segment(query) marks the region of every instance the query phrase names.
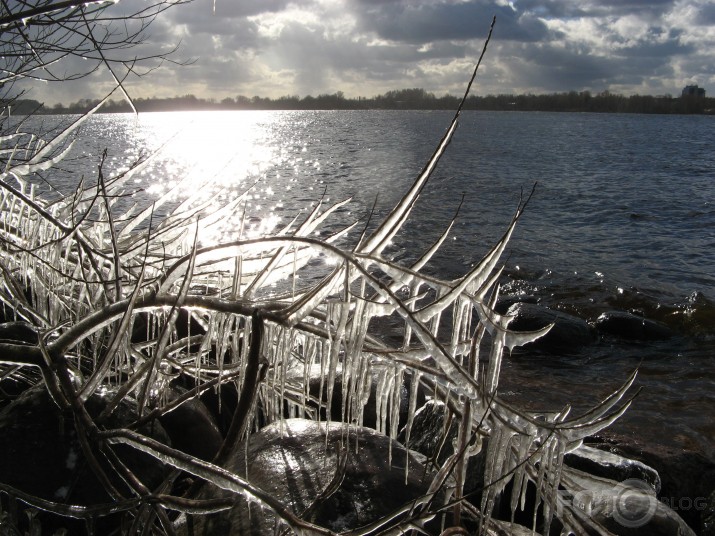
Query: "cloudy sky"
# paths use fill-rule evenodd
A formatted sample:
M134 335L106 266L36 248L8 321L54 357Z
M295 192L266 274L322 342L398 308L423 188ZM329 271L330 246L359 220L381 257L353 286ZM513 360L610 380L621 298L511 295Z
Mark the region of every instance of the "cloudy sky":
M193 95L220 99L239 95L272 97L342 92L348 97L373 96L394 89L421 87L438 95L461 92L481 49L493 15L498 18L475 94L579 91L678 95L685 84L696 83L715 96L715 2L708 0L217 0L196 0L163 13L151 26L147 46L156 50L180 44L174 59L193 61L189 66L167 65L129 86L134 97ZM75 101L80 96L97 97L110 86L106 73L100 73L74 86L37 88L32 96L47 103ZM144 0L120 0L124 10L142 4Z

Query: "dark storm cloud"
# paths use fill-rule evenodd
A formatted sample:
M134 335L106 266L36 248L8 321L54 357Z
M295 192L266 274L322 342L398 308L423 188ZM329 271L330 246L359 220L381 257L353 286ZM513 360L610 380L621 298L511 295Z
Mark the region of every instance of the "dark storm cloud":
M362 2L362 8L358 13L363 31L373 31L380 37L387 40L412 43L427 43L438 40L450 40L483 39L486 35L493 16L497 17L500 38L521 41L535 41L546 38L548 30L542 22L528 14L521 14L507 6L498 6L491 2L437 3L415 4L396 2Z
M582 90L593 88L601 88L609 77L614 75L618 64L613 60L581 53L577 50L566 50L548 45L535 47L521 46L515 51L515 55L507 61L511 61L511 68L516 74L515 81L518 86L528 85L541 88L546 91Z
M675 3L675 0L587 0L577 2L573 0L515 0L514 4L517 9L529 12L535 15L551 19L575 18L580 17L621 16L629 14L662 14L668 12Z
M715 3L711 3L700 7L697 19L696 18L696 23L700 25L715 25Z

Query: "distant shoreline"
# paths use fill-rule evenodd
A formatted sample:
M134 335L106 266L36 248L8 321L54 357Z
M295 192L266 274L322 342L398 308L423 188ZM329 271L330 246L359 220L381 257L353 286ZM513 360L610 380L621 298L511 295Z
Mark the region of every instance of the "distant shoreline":
M303 97L287 96L276 99L240 96L221 100L203 99L190 95L168 98L155 98L135 99L133 103L138 112L179 111L275 110L455 110L459 102L459 97L448 95L437 97L433 94L420 89L405 89L392 91L373 97L346 98L341 92ZM539 95L504 95L470 96L463 107L467 110L504 111L574 112L664 114L715 114L715 98L700 96L687 96L683 97L638 95L626 96L604 92L593 95L587 92L570 92ZM64 114L85 113L101 102L97 99L83 99L65 106L60 104L48 108L38 101L27 99L2 104L10 106L12 113L20 115L38 114ZM100 113L117 113L134 111L127 102L119 100L109 100L100 108Z

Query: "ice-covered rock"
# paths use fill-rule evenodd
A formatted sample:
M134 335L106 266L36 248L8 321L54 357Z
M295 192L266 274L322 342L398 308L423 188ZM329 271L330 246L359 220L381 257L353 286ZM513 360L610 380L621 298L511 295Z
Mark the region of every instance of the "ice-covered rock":
M698 452L642 441L630 436L623 436L609 431L601 437L591 439L590 444L642 462L655 469L660 476L661 484L659 499L673 509L695 530L703 533L703 513L706 509L706 500L715 488L715 463Z
M348 427L339 423L326 424L304 419L288 419L268 426L251 436L249 441L237 447L227 468L273 496L287 506L296 514L335 531L358 527L374 521L423 495L429 486L431 474L423 465L423 457L408 451L397 442L369 428ZM231 511L204 516L195 516L192 522L199 534L271 534L276 520L267 508L260 509L255 503L250 505L241 496L237 496ZM325 491L335 479L341 456L346 456L344 475L331 495ZM208 486L202 494L207 498L225 497L226 493ZM410 466L406 477L406 462Z
M660 492L661 486L660 477L656 470L642 462L630 459L611 452L583 445L574 451L566 454L564 462L570 467L597 476L614 480L619 482L631 479L637 479L649 484L656 494Z
M675 511L657 498L653 489L642 480L634 479L621 482L599 477L570 468L565 467L562 476L562 484L568 491L561 495L562 500L568 502L586 523L594 523L601 526L617 536L695 536L695 533Z

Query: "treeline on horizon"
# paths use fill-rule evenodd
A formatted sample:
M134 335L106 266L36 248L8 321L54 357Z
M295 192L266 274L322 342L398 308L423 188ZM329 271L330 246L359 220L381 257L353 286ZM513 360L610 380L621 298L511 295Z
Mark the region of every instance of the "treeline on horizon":
M420 88L392 90L374 97L346 98L342 92L303 97L287 96L274 99L256 96L250 98L242 95L221 99L204 99L191 95L169 98L140 98L132 101L139 112L169 111L248 110L361 110L366 109L453 110L459 105L460 97L449 95L439 97ZM464 108L470 110L501 111L537 111L664 114L692 114L715 113L715 98L689 96L685 97L636 95L628 96L611 93L607 91L592 95L589 91L542 94L469 96ZM82 99L67 106L60 104L48 108L35 100L16 100L12 105L13 114L43 113L58 114L84 113L98 104L100 100ZM107 113L132 112L131 107L124 101L109 100L99 111Z

